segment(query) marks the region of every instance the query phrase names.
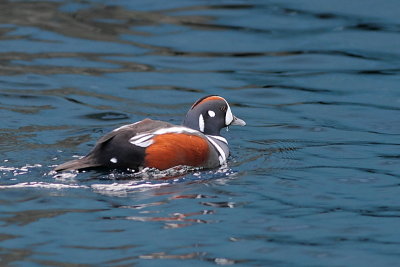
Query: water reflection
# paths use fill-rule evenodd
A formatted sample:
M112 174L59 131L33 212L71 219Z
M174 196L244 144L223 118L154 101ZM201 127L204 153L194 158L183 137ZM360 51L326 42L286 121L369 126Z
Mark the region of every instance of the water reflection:
M209 18L198 16L171 16L163 14L167 11L144 11L130 10L114 5L106 6L98 4L69 12L63 11L64 4L59 2L41 2L35 1L34 3L26 2L5 2L0 12L0 24L10 25L2 28L3 44L7 41L12 44L22 40L33 45L30 50L36 50L35 53L26 53L22 50L14 48L11 53L1 53L0 59L4 63L0 73L4 75L15 75L27 73L32 73L48 75L61 73L99 75L106 73L137 71L154 71L154 68L149 65L123 60L123 57L131 57L135 50L141 54L149 49L154 50L163 50L163 48L127 40L121 37L125 35L141 35L146 36L150 33L134 30L134 27L140 27L167 23L168 24L184 25L204 23ZM93 53L87 45L86 39L97 42L97 52ZM111 52L108 51L121 51L121 46L111 44L129 45L123 49L125 53ZM82 44L80 49L73 43ZM61 51L55 51L62 47ZM122 60L116 60L117 56ZM37 32L36 28L42 30ZM102 47L98 45L102 42ZM39 46L39 42L44 44Z
M5 216L9 215L11 216L5 218L1 218L0 220L4 222L6 226L11 224L15 224L19 226L24 226L42 219L56 217L64 214L74 212L72 213L93 212L97 211L95 210L84 210L74 209L71 209L67 210L32 210L17 212L2 212Z

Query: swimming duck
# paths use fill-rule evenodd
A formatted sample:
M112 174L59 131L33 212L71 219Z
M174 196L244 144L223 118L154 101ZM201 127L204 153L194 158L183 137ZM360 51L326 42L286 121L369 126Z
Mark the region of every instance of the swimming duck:
M137 171L147 167L163 170L182 165L186 166L206 168L214 168L226 163L229 153L228 142L220 133L220 129L233 125L247 125L244 121L234 116L228 103L224 98L216 95L210 95L197 100L188 111L182 125L176 125L158 120L146 119L135 123L121 126L100 138L91 152L82 158L64 163L56 167L55 172L63 171L93 169L99 168L108 169L117 169Z

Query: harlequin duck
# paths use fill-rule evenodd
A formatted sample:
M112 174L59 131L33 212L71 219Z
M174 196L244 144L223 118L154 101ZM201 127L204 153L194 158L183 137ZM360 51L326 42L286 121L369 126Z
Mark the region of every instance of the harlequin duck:
M182 125L178 126L162 121L147 119L131 124L119 127L101 138L90 153L83 158L67 162L56 167L54 171L82 170L95 168L140 170L145 167L150 167L162 170L181 165L206 168L212 168L217 167L225 163L229 154L228 143L226 139L220 135L220 130L231 125L246 125L244 121L234 116L229 105L225 99L216 95L210 95L197 100L188 111Z

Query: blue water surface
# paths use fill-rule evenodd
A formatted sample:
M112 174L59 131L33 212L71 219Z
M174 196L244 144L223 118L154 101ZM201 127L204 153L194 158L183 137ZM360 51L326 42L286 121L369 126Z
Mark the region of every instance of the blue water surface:
M376 1L304 1L296 0L256 1L146 0L140 1L4 0L0 6L0 266L196 266L219 265L266 266L397 266L400 259L400 152L400 2L396 0ZM231 153L227 166L218 169L144 173L140 174L95 172L56 174L51 170L58 164L86 154L100 137L114 128L149 117L179 124L195 100L208 94L218 94L228 99L234 113L247 122L247 127L232 127L222 134L229 140Z

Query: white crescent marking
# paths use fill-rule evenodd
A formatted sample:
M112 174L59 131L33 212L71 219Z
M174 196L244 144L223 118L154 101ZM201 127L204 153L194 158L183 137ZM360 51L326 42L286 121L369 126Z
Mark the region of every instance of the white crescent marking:
M199 128L201 132L204 132L205 125L203 124L205 124L204 119L202 114L200 114L199 119Z
M225 101L227 105L227 109L225 117L225 125L230 125L233 121L233 115L230 107L228 103Z

